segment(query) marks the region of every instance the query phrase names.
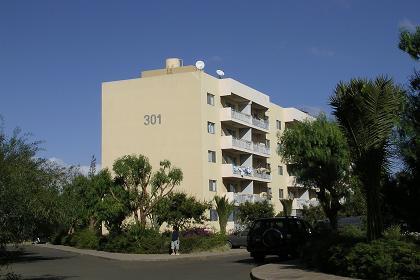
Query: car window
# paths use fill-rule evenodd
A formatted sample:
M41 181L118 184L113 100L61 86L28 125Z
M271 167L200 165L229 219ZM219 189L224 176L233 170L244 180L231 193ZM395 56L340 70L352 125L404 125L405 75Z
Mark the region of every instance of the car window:
M244 231L239 234L242 236L247 236L248 234L248 230Z
M272 228L280 230L283 230L284 228L284 221L282 220L275 220L274 222L273 220L272 227Z

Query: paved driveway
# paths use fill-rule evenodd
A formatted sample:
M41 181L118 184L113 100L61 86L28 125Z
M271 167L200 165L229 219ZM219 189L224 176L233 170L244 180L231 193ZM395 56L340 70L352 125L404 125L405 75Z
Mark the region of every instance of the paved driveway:
M51 280L74 279L115 279L119 280L128 279L159 279L172 280L181 279L185 280L192 279L227 279L231 280L240 279L250 279L250 272L252 268L256 266L246 253L233 256L217 257L210 257L206 259L194 260L174 260L158 262L122 261L106 259L102 258L36 246L27 246L24 253L19 257L10 265L10 269L20 274L26 279L38 280L45 279Z

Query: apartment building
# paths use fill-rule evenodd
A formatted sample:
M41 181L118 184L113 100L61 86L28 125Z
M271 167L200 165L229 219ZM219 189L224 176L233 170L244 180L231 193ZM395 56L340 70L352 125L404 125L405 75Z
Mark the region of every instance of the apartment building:
M296 108L284 108L270 102L269 96L230 78L214 77L193 66L183 66L180 59L167 59L165 69L143 71L140 78L102 83L102 166L112 169L113 162L119 157L129 154L143 154L149 158L153 167L157 169L161 160L167 159L184 172L184 180L177 190L196 196L198 199L210 201L216 195L225 195L237 205L247 201L253 202L267 200L272 203L277 213L282 210L280 198L294 198L293 207L293 214L297 215L304 204L316 203L313 196L295 183L295 178L289 175L286 166L276 152L278 145L278 134L295 122L312 117ZM214 221L218 220L213 209L209 216ZM228 225L233 227L235 218Z

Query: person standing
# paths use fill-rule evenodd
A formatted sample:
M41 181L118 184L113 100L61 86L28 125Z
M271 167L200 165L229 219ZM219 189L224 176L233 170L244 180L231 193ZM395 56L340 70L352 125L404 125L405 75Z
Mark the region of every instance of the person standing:
M179 230L178 226L174 226L171 238L171 248L172 252L171 255L179 255Z

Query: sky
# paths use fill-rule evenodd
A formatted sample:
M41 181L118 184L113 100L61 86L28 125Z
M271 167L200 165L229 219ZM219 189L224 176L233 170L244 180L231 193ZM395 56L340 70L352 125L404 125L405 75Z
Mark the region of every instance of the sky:
M420 24L420 0L378 1L355 0L233 1L172 1L40 0L34 1L0 0L0 113L5 131L9 134L16 126L33 135L31 139L43 141L40 156L68 165L88 166L93 154L100 164L101 126L101 82L139 77L141 71L162 68L166 57L181 57L186 65L193 65L197 59L205 61L207 73L215 75L215 69L222 69L226 75L269 95L272 101L284 107L294 107L314 113L323 111L329 114L328 100L338 82L360 77L373 79L379 75L389 75L397 83L404 85L416 66L415 62L397 48L400 27L411 29Z

